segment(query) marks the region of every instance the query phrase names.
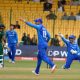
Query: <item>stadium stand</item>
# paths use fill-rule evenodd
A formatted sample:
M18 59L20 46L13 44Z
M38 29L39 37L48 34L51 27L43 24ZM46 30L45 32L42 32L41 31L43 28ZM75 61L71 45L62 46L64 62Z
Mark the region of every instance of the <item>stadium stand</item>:
M55 20L48 20L46 19L46 15L50 13L48 11L46 12L43 11L43 2L41 3L37 2L35 3L31 1L28 3L27 4L26 0L22 0L22 2L15 2L15 0L0 0L0 10L3 22L5 25L7 30L9 27L10 23L16 24L14 23L18 20L19 20L20 17L26 18L27 21L27 19L33 23L35 22L33 20L40 17L42 18L44 23L43 23L48 30L51 34L52 37L59 32L63 33L64 35L67 34L69 35L73 33L74 34L78 37L80 29L80 21L76 21L78 20L74 21L70 20L70 21L65 20L61 20L61 16L65 13L63 12L59 12L57 11L58 5L57 6L58 0L54 0L54 3L52 7L53 12L55 10L57 16L57 20L53 21ZM36 34L35 30L30 28L31 27L24 27L27 25L25 24L20 21L19 22L20 26L21 24L21 29L17 30L16 28L16 30L18 33L19 37L19 41L20 41L23 33L26 32L28 34L30 34L31 31L33 34L31 34L31 38L34 34ZM79 4L78 6L71 5L73 6L68 5L64 5L65 12L69 15L71 12L74 12L74 14L78 14L77 13L80 9L80 8ZM70 0L66 0L66 3L69 4Z

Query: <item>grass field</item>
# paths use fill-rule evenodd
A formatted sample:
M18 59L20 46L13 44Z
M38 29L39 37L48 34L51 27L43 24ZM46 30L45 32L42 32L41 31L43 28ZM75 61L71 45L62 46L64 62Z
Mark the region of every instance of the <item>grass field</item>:
M65 63L60 61L54 62L57 64L57 68L55 72L53 73L52 73L49 71L51 70L46 68L46 65L43 61L41 68L40 75L38 76L34 76L36 75L32 74L32 70L34 70L36 65L36 61L17 61L16 64L12 64L7 61L5 61L5 67L2 69L0 69L0 80L80 80L80 63L76 61L74 62L73 63L71 67L71 70L65 70L61 69L61 66Z

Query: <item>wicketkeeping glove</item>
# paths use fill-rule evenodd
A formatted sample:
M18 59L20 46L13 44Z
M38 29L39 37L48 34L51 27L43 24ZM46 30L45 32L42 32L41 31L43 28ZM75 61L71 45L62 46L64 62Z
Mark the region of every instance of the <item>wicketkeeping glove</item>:
M76 54L78 52L75 50L71 49L70 51L72 54Z

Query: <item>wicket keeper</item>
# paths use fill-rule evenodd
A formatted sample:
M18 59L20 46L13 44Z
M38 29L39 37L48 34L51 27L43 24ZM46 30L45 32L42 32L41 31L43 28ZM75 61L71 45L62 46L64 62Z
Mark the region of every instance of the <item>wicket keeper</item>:
M70 35L69 38L69 40L65 39L61 33L59 35L65 44L66 44L67 48L67 55L66 64L62 67L65 69L69 69L71 65L71 64L73 61L74 60L80 60L80 56L78 54L79 52L80 54L78 45L75 41L75 36L74 35Z

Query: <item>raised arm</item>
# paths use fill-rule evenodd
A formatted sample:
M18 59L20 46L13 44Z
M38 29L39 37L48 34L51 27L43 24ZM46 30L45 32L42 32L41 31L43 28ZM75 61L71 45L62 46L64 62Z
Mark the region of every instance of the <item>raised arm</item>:
M57 34L60 36L64 43L68 44L69 42L69 40L65 39L63 35L61 33Z
M27 25L36 29L40 29L40 25L32 24L31 22L27 22L25 19L21 18L20 19L21 21L27 24Z

